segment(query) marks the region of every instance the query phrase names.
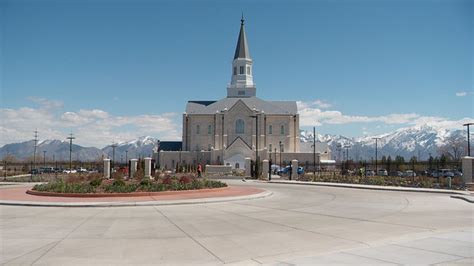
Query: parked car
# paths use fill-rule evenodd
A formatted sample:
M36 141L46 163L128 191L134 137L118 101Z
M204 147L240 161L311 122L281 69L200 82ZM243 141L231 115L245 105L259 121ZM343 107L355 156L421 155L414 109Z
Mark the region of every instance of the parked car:
M77 172L81 173L85 173L88 172L87 169L80 167L82 168L77 168Z
M365 175L368 176L375 176L375 171L371 170L366 170Z
M403 172L399 171L393 171L389 173L390 176L394 176L401 177L403 176Z
M454 173L454 176L462 177L463 175L462 171L460 170L456 170L452 173Z
M272 166L271 164L271 169L272 173L277 173L281 169L279 165L273 164Z
M46 167L42 168L42 171L45 173L54 173L55 171L56 170L52 167Z
M386 169L379 169L378 171L378 175L381 176L388 176L388 173Z
M286 174L290 174L289 173L291 166L286 166L286 167L279 169L277 172L278 175ZM298 167L297 173L300 174L298 175L304 174L304 168L302 167Z
M67 169L63 170L63 173L69 174L72 173L76 173L78 172L74 169L70 170L71 169Z
M416 177L416 173L411 170L406 170L403 175L405 177Z
M453 170L449 169L440 169L439 172L439 176L442 177L453 177L455 176Z
M40 174L44 173L43 172L42 169L32 169L30 173L31 174L35 175Z

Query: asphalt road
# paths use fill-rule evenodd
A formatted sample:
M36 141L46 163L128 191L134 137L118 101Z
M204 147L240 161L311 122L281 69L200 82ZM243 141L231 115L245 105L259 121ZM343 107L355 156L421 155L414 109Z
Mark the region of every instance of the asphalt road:
M472 265L474 254L474 213L473 204L441 194L385 191L247 182L225 180L228 184L248 185L265 188L273 192L272 196L261 199L221 203L173 206L124 207L108 208L75 208L0 206L0 262L8 265L21 264L59 265L74 264L208 264L213 265L226 263L233 264L328 264L333 263L374 264L447 263Z

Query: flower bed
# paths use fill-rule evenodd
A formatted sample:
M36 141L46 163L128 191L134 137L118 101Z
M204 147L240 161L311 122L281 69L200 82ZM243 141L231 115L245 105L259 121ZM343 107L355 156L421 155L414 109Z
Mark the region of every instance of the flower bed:
M42 192L66 193L83 194L88 194L101 193L105 194L109 193L124 193L147 192L177 191L186 190L195 190L227 187L227 185L220 181L204 179L199 179L192 176L183 176L179 178L167 176L162 178L148 179L144 178L140 180L135 179L129 180L124 180L120 178L112 180L108 180L95 176L87 176L79 179L62 179L44 184L35 185L32 190Z

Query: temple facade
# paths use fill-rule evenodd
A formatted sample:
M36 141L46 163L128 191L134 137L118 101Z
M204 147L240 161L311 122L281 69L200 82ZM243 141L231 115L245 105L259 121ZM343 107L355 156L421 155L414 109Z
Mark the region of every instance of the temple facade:
M201 101L203 100L188 101L182 117L182 140L180 150L159 149L155 155L157 161L161 167L172 169L179 163L180 165L195 164L229 165L235 169L242 169L246 167L245 158L262 160L266 159L273 160L275 164L283 164L295 158L301 162L313 162L313 149L301 151L300 145L305 143L300 143L299 118L296 101L267 101L257 97L257 88L253 78L253 61L250 55L244 24L244 19L242 18L238 38L231 69L231 76L230 83L227 87L227 97L219 100ZM320 143L316 145L317 151L317 161L330 159L330 152L326 144ZM162 142L161 147L166 146L166 142Z

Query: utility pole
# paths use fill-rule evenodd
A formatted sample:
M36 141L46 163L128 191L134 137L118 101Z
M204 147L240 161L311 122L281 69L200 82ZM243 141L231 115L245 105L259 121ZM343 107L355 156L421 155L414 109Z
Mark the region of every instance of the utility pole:
M470 125L474 125L474 123L467 123L462 125L467 127L467 135L468 147L467 151L468 149L468 156L470 156Z
M43 167L46 168L46 158L45 160L46 156L45 158L46 154L47 151L44 150L43 153Z
M379 137L375 137L371 139L375 139L375 175L378 175L378 165L376 164L378 164L377 160L378 162L378 140L380 140L380 138Z
M115 164L115 149L118 145L116 143L112 143L111 148L112 146L112 168L114 168Z
M315 143L316 139L315 134L315 128L313 125L313 175L315 178L316 166L316 147Z
M125 159L127 166L128 164L128 150L126 150L125 153Z
M72 171L72 143L73 139L75 139L75 137L73 137L73 135L71 132L70 135L67 139L69 140L70 144L70 149L69 164L70 167L69 168L70 174Z
M33 169L31 170L36 169L36 154L38 139L38 133L37 128L34 132L34 146L33 163Z

